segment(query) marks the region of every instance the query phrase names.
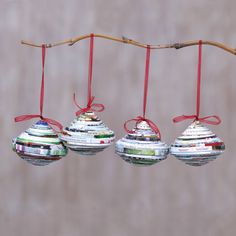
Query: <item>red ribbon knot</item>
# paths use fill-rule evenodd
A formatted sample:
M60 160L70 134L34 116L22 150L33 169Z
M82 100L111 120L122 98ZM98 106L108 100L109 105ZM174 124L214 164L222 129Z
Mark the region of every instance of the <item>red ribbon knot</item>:
M78 116L79 116L84 113L90 111L96 112L100 112L104 111L105 108L103 104L93 103L93 102L95 98L95 96L92 96L89 100L87 104L87 107L83 108L78 104L75 97L75 93L74 92L73 98L75 105L80 109L75 113L77 117Z
M28 120L36 118L40 118L42 120L53 126L55 126L60 130L58 131L54 129L52 129L56 132L62 132L63 128L63 127L60 123L55 120L48 118L42 116L42 115L33 114L31 115L22 115L14 118L15 122L19 122Z
M124 129L125 129L127 133L134 133L135 131L128 129L127 125L131 122L136 122L135 126L137 129L137 125L141 122L144 121L150 126L151 130L155 132L157 136L161 139L161 134L158 127L156 126L154 122L149 119L145 118L146 110L147 99L148 89L149 72L150 62L150 45L148 45L146 51L146 60L145 71L144 86L143 105L143 116L138 116L135 118L129 120L124 123Z
M198 47L198 62L197 81L197 85L196 104L196 115L192 115L188 116L184 115L173 118L173 122L175 123L183 121L189 119L194 119L194 121L200 121L200 122L209 124L213 125L217 125L221 123L221 119L217 116L215 115L203 117L199 118L200 112L200 106L201 88L201 80L202 74L201 76L202 68L202 40L199 40Z
M160 139L161 139L161 134L159 129L155 123L149 119L146 118L142 116L136 116L138 117L129 120L124 123L124 129L125 129L127 133L131 133L131 134L135 132L135 131L128 129L127 124L128 126L128 123L132 122L136 122L135 126L136 128L138 124L143 121L147 122L147 123L153 131L157 134Z
M221 119L217 116L214 115L212 116L201 117L201 118L196 115L191 115L189 116L184 115L180 116L173 118L173 122L176 123L181 122L188 119L194 119L194 121L200 121L200 122L209 124L213 125L217 125L221 123Z
M63 126L58 122L52 119L43 117L43 113L44 101L44 83L45 79L44 72L45 65L46 49L46 45L43 44L41 47L42 47L42 76L41 80L40 97L40 114L24 115L16 117L15 118L15 122L19 122L28 120L36 118L39 118L44 121L54 126L58 127L60 133L63 129ZM54 129L52 129L56 132L59 132Z
M96 97L92 96L92 83L93 67L93 63L94 39L94 35L92 32L90 35L90 43L89 58L88 77L88 82L87 101L87 106L83 108L78 104L75 97L75 92L73 95L74 104L76 105L79 110L75 113L77 117L84 113L89 111L98 112L102 112L105 108L103 104L93 103L95 98Z

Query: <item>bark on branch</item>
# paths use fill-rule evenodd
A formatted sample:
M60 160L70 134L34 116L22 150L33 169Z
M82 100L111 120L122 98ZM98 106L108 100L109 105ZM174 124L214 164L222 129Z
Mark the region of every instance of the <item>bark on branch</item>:
M118 42L132 45L143 48L147 48L148 44L145 44L134 40L123 36L123 37L120 38L102 34L94 34L94 37L101 38ZM188 41L180 43L168 44L150 45L151 50L152 49L161 49L172 48L179 49L190 46L198 45L199 41L200 40L194 40L192 41ZM86 35L85 35L54 43L45 44L47 48L49 48L66 44L70 46L71 46L80 41L86 39L90 37L90 34ZM214 46L222 49L234 55L236 55L236 49L228 46L224 44L218 42L206 40L202 40L202 44ZM22 40L21 43L28 46L36 47L40 47L43 45L41 44L37 44L30 42Z

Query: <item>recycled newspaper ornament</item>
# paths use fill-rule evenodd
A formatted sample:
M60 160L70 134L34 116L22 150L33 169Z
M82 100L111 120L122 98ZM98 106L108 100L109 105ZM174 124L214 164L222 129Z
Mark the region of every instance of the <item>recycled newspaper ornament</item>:
M60 138L68 148L79 153L83 155L93 155L103 150L110 145L114 141L115 137L114 132L107 127L105 125L93 112L88 111L80 115L74 119L70 126L65 128L63 133L60 136Z
M67 149L60 140L55 132L48 124L48 123L42 120L40 120L30 128L21 134L13 140L13 149L21 158L25 160L31 164L38 166L43 166L60 159L67 154Z
M224 152L225 148L223 141L207 128L202 123L217 125L221 123L221 119L217 116L213 116L199 117L200 111L200 93L201 75L202 53L202 42L200 39L199 43L198 58L198 71L197 88L196 111L196 115L192 115L188 116L184 115L176 117L172 120L175 122L180 122L187 119L194 119L193 123L179 136L171 146L170 153L180 160L184 161L186 164L194 166L201 166L217 158L220 154Z
M44 94L44 71L46 50L46 46L42 44L42 76L40 94L40 114L26 115L19 116L15 118L15 122L19 122L29 120L35 118L41 118L38 122L14 139L13 140L12 148L21 158L34 165L43 166L60 159L67 154L67 149L64 145L60 140L56 132L50 125L55 126L62 132L62 125L58 122L52 119L43 116Z
M142 121L134 128L132 133L128 133L125 137L121 139L116 142L115 152L119 155L127 162L138 165L151 165L156 163L162 160L166 159L169 151L169 146L161 141L159 136L154 132L146 121Z
M102 104L93 103L95 98L92 94L92 84L93 58L94 40L94 36L92 33L90 36L89 68L88 73L88 91L87 106L84 108L80 107L75 98L75 93L73 97L75 105L80 109L76 113L76 117L70 125L69 127L66 127L60 136L60 138L69 149L83 155L93 155L103 150L107 147L111 145L115 138L114 132L107 127L95 114L94 112L100 112L104 110L104 105Z
M171 146L170 152L178 159L183 161L187 164L194 166L200 166L206 164L211 161L217 158L224 151L225 147L223 141L219 138L206 127L199 121L194 121L175 141Z
M125 161L132 164L146 166L154 164L162 160L166 159L169 152L169 146L161 141L161 135L159 130L157 126L150 120L145 117L146 113L146 109L148 86L149 69L150 61L150 47L148 45L146 53L146 64L144 85L143 108L143 116L139 116L133 119L126 121L124 125L125 130L129 133L125 137L121 139L116 142L115 152ZM134 130L130 130L127 128L127 124L133 121L137 122L136 123Z

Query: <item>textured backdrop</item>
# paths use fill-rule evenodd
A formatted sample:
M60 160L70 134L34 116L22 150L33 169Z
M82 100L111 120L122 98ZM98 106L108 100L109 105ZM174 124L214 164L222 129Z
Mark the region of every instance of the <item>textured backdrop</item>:
M0 235L9 236L47 235L54 236L119 236L123 235L136 236L170 235L187 236L233 236L236 231L236 188L235 129L236 109L235 105L236 93L236 57L214 47L203 47L202 115L218 114L223 120L222 125L209 127L224 140L227 148L222 158L202 167L196 168L187 166L170 155L167 160L151 167L141 168L130 166L115 155L113 146L92 158L83 158L71 152L67 157L46 167L34 167L24 162L11 151L11 139L29 127L34 120L15 124L12 119L17 115L39 112L39 89L41 73L41 53L39 49L23 46L19 42L23 39L39 43L49 43L92 32L129 37L148 44L171 43L195 39L205 39L219 41L236 48L235 20L236 1L232 0L199 1L185 0L140 0L134 1L122 0L118 1L94 0L83 1L75 0L0 0L0 31L1 35L0 52L0 111L1 131L0 142L1 154L0 177ZM140 114L142 109L142 100L145 54L145 49L95 38L94 80L93 90L97 100L105 104L106 110L99 115L109 127L115 131L118 139L124 135L123 122ZM150 85L148 101L148 116L155 121L161 130L163 141L170 143L188 126L188 121L177 124L170 122L175 115L190 114L194 112L197 63L197 46L179 50L171 49L152 51L150 74ZM46 68L46 93L45 114L67 125L74 117L75 107L72 101L72 94L76 91L79 102L85 104L87 80L88 52L88 40L84 40L72 47L64 46L48 49Z

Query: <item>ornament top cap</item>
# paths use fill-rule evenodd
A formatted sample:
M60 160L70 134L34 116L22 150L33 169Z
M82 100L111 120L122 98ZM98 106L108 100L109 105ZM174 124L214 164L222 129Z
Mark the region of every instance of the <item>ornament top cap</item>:
M48 123L43 120L39 120L34 124L37 125L43 125L48 126Z
M82 121L86 121L84 120L88 121L91 120L89 121L93 121L95 120L100 121L100 120L96 114L92 111L88 111L88 112L83 113L78 116L77 115L77 120Z
M94 115L96 114L92 111L87 111L82 114L86 115Z
M136 127L137 129L146 130L151 130L151 129L147 122L146 121L142 121L138 123Z
M94 112L92 111L87 111L83 113L81 113L78 117L77 115L78 119L80 117L85 117L83 116L87 117L91 117L96 116Z

